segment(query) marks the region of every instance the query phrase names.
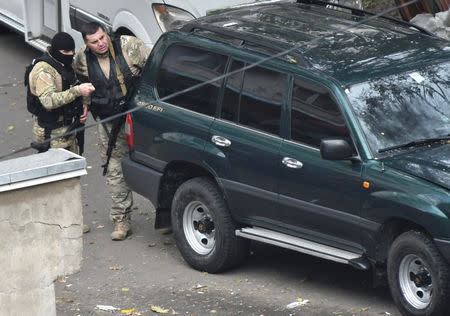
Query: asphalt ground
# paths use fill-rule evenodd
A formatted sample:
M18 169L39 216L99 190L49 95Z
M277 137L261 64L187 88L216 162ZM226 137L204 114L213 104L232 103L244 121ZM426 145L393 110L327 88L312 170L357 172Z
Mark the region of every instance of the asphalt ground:
M175 246L172 235L164 235L153 229L154 219L154 209L150 202L136 194L132 220L133 234L126 240L119 242L112 242L109 236L113 228L108 216L110 203L108 191L102 172L95 128L86 131L86 144L85 153L88 175L81 177L84 223L91 225L91 231L83 236L84 248L81 272L55 280L57 315L125 315L128 310L134 315L159 315L152 308L168 314L187 315L265 315L343 315L399 315L387 288L372 289L370 282L370 273L356 270L348 266L258 243L252 243L248 259L236 269L220 274L213 275L194 270L186 264ZM26 108L23 75L26 64L41 54L23 42L23 37L13 32L0 32L0 155L11 153L29 145L32 139L32 119ZM15 155L12 158L36 153L30 149ZM287 305L295 302L300 305L290 309ZM116 311L104 311L108 307L115 307ZM94 123L90 116L88 123Z

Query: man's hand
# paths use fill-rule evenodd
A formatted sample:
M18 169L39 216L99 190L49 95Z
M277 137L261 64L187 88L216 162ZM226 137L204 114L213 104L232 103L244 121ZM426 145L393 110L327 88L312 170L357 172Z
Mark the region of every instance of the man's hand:
M82 96L86 97L90 95L94 90L95 92L95 87L90 83L83 83L79 85L80 91L82 95Z
M85 124L85 123L87 119L88 106L85 104L83 104L83 113L80 117L80 122L81 124Z

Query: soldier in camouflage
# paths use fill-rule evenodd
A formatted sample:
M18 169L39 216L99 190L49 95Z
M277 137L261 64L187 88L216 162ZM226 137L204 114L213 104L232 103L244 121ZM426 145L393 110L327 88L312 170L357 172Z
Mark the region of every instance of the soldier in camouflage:
M126 96L126 92L133 88L134 80L141 72L150 53L150 49L140 40L136 37L123 35L118 38L111 39L100 24L94 22L83 25L82 34L85 46L75 55L74 68L79 80L92 82L97 89L90 97L85 99L94 118L102 119L120 112L117 104ZM107 173L107 182L110 187L112 202L110 213L110 217L114 224L114 230L111 235L112 240L121 240L125 239L130 229L130 214L133 202L132 192L124 180L120 160L128 154L128 148L122 123L115 146L112 152ZM113 123L109 122L99 125L98 130L101 146L101 154L105 161L108 143ZM123 82L117 78L122 76Z
M29 82L29 87L31 94L38 98L43 108L42 113L36 116L33 129L36 142L41 143L47 138L53 138L66 133L70 125L68 122L71 118L64 117L63 107L70 107L79 98L89 96L95 89L91 83L85 83L78 85L72 85L76 78L71 65L73 60L75 46L73 38L68 33L60 32L53 37L51 45L47 51L34 66L31 71L28 78ZM78 154L78 149L76 145L75 135L71 135L66 137L57 138L51 141L50 147L55 148L64 148ZM79 119L82 124L86 119L86 110L79 118L72 119ZM62 89L65 85L68 89ZM69 76L72 72L73 77Z

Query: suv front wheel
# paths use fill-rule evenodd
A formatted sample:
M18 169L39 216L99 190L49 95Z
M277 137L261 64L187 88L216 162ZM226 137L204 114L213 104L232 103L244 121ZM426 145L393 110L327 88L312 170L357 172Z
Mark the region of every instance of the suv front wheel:
M393 298L403 315L426 316L441 316L448 315L450 305L448 299L450 292L450 272L449 265L442 256L430 238L422 233L415 231L410 231L400 235L393 243L389 252L387 270L390 289Z
M182 184L177 190L173 199L171 212L172 226L176 243L184 259L195 269L211 273L215 273L232 267L239 263L246 255L248 251L248 241L236 236L235 231L237 227L229 212L217 186L209 178L192 178Z

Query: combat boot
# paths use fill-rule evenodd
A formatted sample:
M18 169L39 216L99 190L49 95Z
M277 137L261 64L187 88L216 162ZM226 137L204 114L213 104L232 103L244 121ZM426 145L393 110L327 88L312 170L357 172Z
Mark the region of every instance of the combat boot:
M114 219L114 230L111 234L111 239L114 240L123 240L127 237L128 233L130 230L130 217L128 216L123 216L122 218L118 219Z

